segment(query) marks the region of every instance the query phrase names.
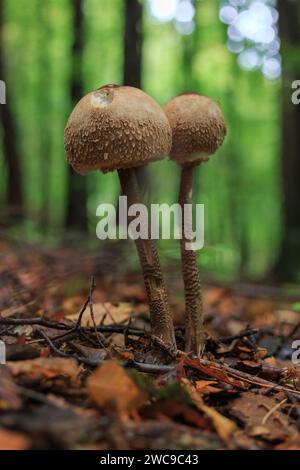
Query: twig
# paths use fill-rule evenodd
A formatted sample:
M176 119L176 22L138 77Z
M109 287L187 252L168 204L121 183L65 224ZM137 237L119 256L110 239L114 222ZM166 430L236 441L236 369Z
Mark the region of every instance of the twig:
M140 371L140 372L156 374L159 373L164 373L169 372L175 370L175 366L159 365L153 364L141 363L134 361L126 361L121 363L124 367L129 368L133 367ZM71 354L65 353L61 351L56 347L51 339L47 336L45 332L41 331L41 335L42 335L44 339L52 350L54 352L60 357L76 359L77 361L85 364L91 367L96 367L104 362L102 359L92 360L82 356L78 356L77 354Z
M79 362L83 363L88 366L95 367L102 363L104 361L98 360L92 360L82 356L78 356L77 354L71 354L65 353L59 350L50 339L45 332L41 331L41 334L49 346L58 356L66 358L70 358L75 359Z
M0 317L0 325L15 326L24 325L39 326L43 326L49 328L65 331L69 334L76 331L76 327L55 321L46 319L42 317L36 317L24 319L22 318L4 318ZM101 325L97 326L97 331L104 333L123 333L126 331L129 335L141 337L146 337L150 338L150 334L145 331L140 329L130 328L126 325L117 324L115 325ZM93 329L86 327L80 327L82 331L89 332L93 331ZM59 339L58 337L55 339ZM60 336L63 337L64 335Z
M83 315L86 310L87 306L92 302L92 297L95 286L94 278L92 275L91 282L89 292L89 294L79 313L79 314L75 328L75 329L79 329L80 328Z
M51 320L48 320L42 317L26 318L25 319L21 318L6 318L0 317L0 325L16 326L23 325L29 325L33 326L34 325L61 330L68 330L73 329L73 327L68 325Z
M234 340L237 339L242 339L243 337L247 337L258 334L261 331L257 328L252 328L254 329L250 329L244 330L237 334L228 336L225 336L218 338L218 341L222 343L229 343Z
M297 332L300 328L300 322L298 322L286 336L285 338L285 342L289 341L290 339L294 337Z
M131 367L132 365L139 371L145 373L157 374L170 372L176 370L176 367L171 365L153 364L143 363L139 363L135 361L131 361L130 360L131 364L124 364L124 367Z
M212 369L219 370L225 372L231 376L251 384L259 386L265 388L273 389L275 391L282 391L291 393L300 396L300 391L291 389L290 388L275 384L269 381L232 368L226 365L222 365L205 359L195 358L190 358L187 353L180 350L176 349L171 350L169 346L164 343L160 338L156 337L152 337L152 340L161 348L169 354L173 358L185 358L186 362L185 366L188 366L197 369L197 363L192 361L199 361L199 365L202 365ZM209 368L206 372L209 373Z
M106 312L107 313L103 315L102 322L100 323L103 323L106 317L109 316L113 323L116 324L117 324L113 316L110 311L105 304L104 302L103 305L103 306Z
M274 391L281 391L288 392L295 395L300 396L300 391L294 390L287 387L282 386L261 378L232 368L231 367L215 363L211 361L204 359L199 359L199 363L207 367L211 367L212 369L219 370L225 372L231 376L251 384L264 388L272 389ZM197 369L197 365L192 363L189 364L187 360L187 366L193 367ZM185 354L181 352L183 356Z
M270 410L267 413L264 417L261 424L264 426L269 418L271 417L271 415L275 413L281 406L287 402L287 398L281 401L281 402L277 404Z
M92 276L91 279L90 289L89 291L88 302L90 314L93 324L96 337L98 342L101 347L105 348L105 339L103 335L101 333L101 337L100 339L100 334L97 329L97 326L95 320L93 306L93 293L96 286L94 276Z

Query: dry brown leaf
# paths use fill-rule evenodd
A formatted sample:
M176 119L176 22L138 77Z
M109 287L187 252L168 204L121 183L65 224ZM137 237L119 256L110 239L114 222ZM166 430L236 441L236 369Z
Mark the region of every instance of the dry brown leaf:
M231 410L232 414L237 417L245 423L246 429L251 436L262 437L269 440L283 440L297 432L297 428L289 423L289 418L278 409L279 402L274 398L256 394L252 392L246 392L239 398L234 401Z
M216 387L217 383L216 381L200 380L196 382L195 387L198 393L204 394L217 393L221 391L223 389Z
M0 450L26 450L31 447L31 444L29 439L23 434L9 431L3 428L0 428Z
M128 321L132 315L132 305L129 303L119 303L117 306L107 302L108 303L97 303L93 304L93 310L94 318L96 325L99 325L103 320L103 324L108 326L117 323L123 323ZM82 318L81 325L84 327L93 327L93 322L91 317L89 308L87 308ZM68 315L65 317L69 320L76 322L78 318L78 311L77 313Z
M186 379L181 380L189 394L192 401L197 408L210 418L219 436L228 447L232 449L234 446L231 439L234 433L238 429L235 423L229 419L222 415L215 409L206 405L205 404L200 394L196 390L194 386Z
M100 349L100 347L96 348L85 346L81 344L78 342L74 342L70 343L70 345L74 350L74 351L80 355L85 357L92 361L99 361L99 363L106 359L108 355L108 352L104 349Z
M147 400L147 395L144 391L140 390L130 377L126 373L123 368L113 361L107 361L96 369L89 377L87 380L87 388L91 396L98 407L102 409L106 408L110 408L119 413L128 413L141 407Z
M298 432L298 435L297 435L290 437L281 444L277 446L276 447L277 450L300 450L300 437Z
M78 312L82 306L85 300L82 296L73 296L75 297L70 297L63 300L62 305L63 310L68 313L71 314L75 311L77 311Z
M277 320L281 322L282 323L287 323L291 325L297 325L299 321L299 312L297 312L290 310L276 310L274 313Z
M1 367L0 370L0 410L15 410L19 409L22 405L22 401L18 394L17 389L10 372L7 368Z
M17 376L20 375L24 375L33 380L43 380L41 379L49 380L60 377L64 378L77 384L79 369L76 360L65 358L40 358L36 358L36 359L20 361L8 362L7 365L13 375Z
M108 342L110 349L124 349L125 347L125 338L124 334L114 333L109 337Z
M239 389L247 390L249 388L249 384L239 379L230 376L227 372L225 368L222 369L216 365L210 364L205 365L197 358L191 358L185 355L182 360L178 364L179 373L181 376L184 365L194 368L199 371L208 376L216 379L220 381L220 382L224 382L230 385Z

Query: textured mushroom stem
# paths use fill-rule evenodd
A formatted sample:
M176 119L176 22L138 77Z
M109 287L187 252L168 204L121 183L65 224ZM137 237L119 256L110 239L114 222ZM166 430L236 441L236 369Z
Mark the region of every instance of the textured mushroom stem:
M152 334L160 338L166 343L175 347L175 337L173 324L167 297L167 293L161 269L157 250L155 242L150 237L146 240L138 238L135 242L141 264L149 305ZM134 169L124 169L118 171L121 186L123 194L127 196L128 207L133 204L140 203L139 191L136 177Z
M182 224L181 251L182 272L185 292L185 318L186 340L186 351L191 351L199 357L203 354L205 340L203 318L202 294L201 283L197 263L196 251L186 249L186 243L192 242L186 236L192 228L192 220L191 211L185 210L185 204L192 204L193 179L194 171L194 167L190 166L182 167L181 180L179 199L179 203L182 209Z

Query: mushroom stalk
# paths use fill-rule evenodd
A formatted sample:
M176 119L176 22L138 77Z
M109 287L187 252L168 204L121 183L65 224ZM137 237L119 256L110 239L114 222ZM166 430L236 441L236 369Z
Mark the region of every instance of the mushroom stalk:
M203 317L202 294L201 283L197 263L196 251L186 249L186 243L191 242L186 236L192 230L192 220L191 211L185 211L185 204L192 204L192 199L194 166L182 166L181 179L179 198L179 203L182 209L182 220L181 253L182 271L185 293L185 311L186 321L185 323L186 351L191 351L198 356L202 355L204 349L205 339Z
M140 238L135 241L142 269L145 286L149 304L152 335L159 337L166 343L175 347L175 337L173 324L167 297L167 293L160 264L157 250L155 242L150 237L146 240ZM128 205L140 203L139 190L134 168L128 169L119 169L118 171L122 192L128 199Z

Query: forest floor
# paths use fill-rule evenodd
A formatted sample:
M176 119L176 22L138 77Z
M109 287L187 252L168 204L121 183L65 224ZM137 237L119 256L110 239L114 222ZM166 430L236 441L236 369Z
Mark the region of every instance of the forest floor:
M6 345L6 365L0 366L0 449L246 449L300 449L300 367L292 363L292 341L300 338L300 310L297 296L278 287L246 284L204 284L204 299L207 334L207 345L204 357L200 360L183 352L183 300L171 296L176 328L178 350L172 350L150 335L148 310L140 274L128 274L117 269L121 263L117 253L96 259L72 248L46 250L30 246L20 248L3 240L0 244L0 338ZM152 362L151 341L161 352L161 363ZM181 284L173 279L169 289L174 292L181 290Z

